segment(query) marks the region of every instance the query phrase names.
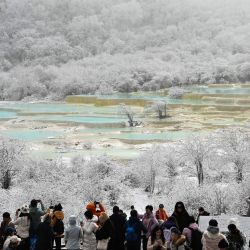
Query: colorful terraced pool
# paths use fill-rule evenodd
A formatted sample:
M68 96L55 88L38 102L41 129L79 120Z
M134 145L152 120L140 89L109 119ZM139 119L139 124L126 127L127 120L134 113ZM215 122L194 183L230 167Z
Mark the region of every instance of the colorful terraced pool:
M123 94L117 94L106 96L70 96L62 103L34 103L12 102L0 102L0 135L25 141L34 144L41 145L42 150L51 152L71 155L77 153L88 155L93 154L99 155L105 153L117 158L133 158L151 144L182 139L194 134L208 133L212 130L229 126L250 126L250 84L244 84L219 85L215 84L206 86L190 86L185 88L189 91L180 99L169 99L167 90L154 92ZM135 119L143 123L141 127L128 128L127 118L118 114L118 106L120 102L130 105L135 114ZM168 104L168 118L159 120L156 114L144 112L144 108L154 102L162 100ZM87 149L85 144L92 145Z

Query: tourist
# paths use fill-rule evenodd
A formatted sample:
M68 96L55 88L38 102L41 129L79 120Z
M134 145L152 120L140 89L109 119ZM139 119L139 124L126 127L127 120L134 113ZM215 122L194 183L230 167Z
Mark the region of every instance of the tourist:
M246 238L243 234L236 226L235 224L229 224L228 227L228 232L226 233L226 237L229 244L229 250L243 250L245 245L246 245Z
M163 231L159 225L157 225L153 230L150 237L149 237L147 246L147 250L166 250L167 248L167 244L164 237L163 232Z
M96 238L98 241L98 245L103 244L107 244L107 250L114 250L114 239L115 235L114 231L114 227L110 219L107 214L103 212L100 216L99 219L100 225L97 231L96 232Z
M178 230L178 225L175 217L171 216L170 216L167 221L164 222L161 226L163 229L164 237L167 243L167 249L170 249L171 241L171 229L173 228L177 228Z
M129 250L140 250L141 248L141 237L142 233L146 234L147 233L147 229L146 228L143 224L138 217L138 215L137 211L133 209L130 213L130 217L127 223L126 224L126 231L125 235L126 241L126 249Z
M14 229L15 227L13 223L12 222L10 215L10 213L6 212L4 212L2 216L3 218L2 223L1 221L0 232L0 250L2 246L3 247L4 242L7 236L5 232L8 227L10 227Z
M51 224L51 218L48 213L44 217L43 222L42 222L38 225L36 233L37 235L37 240L35 248L35 250L52 250L53 248L53 230Z
M97 216L98 219L102 212L105 212L105 209L102 203L97 201L93 201L95 202L89 202L86 207L86 211L87 210L91 211L94 217L95 219L96 217L94 216Z
M91 250L96 249L97 245L96 241L95 232L97 231L98 227L98 225L94 222L92 221L93 217L93 215L91 211L88 210L84 213L86 220L82 227L83 235L83 250Z
M160 224L164 223L168 218L169 217L164 208L164 206L165 205L161 204L160 203L159 208L156 212L155 217L156 215L156 218Z
M211 214L209 212L205 211L206 210L202 207L199 207L198 210L197 223L199 223L199 220L200 216L208 216Z
M219 249L218 245L219 243L222 239L226 239L224 235L222 235L219 231L218 223L216 220L212 219L209 221L209 225L207 229L204 233L202 237L203 250L217 250Z
M29 210L30 218L31 216L30 231L30 246L31 250L34 250L36 245L37 238L37 234L36 232L38 227L41 222L41 216L45 215L46 213L44 206L41 200L37 200L33 199L30 204ZM38 208L37 205L40 204L41 208Z
M62 210L62 206L60 203L54 207L52 215L52 219L51 223L53 230L53 234L54 236L53 243L55 240L56 250L61 250L61 238L63 237L64 231L64 225L63 221L64 217L64 214Z
M124 250L125 234L125 228L126 220L124 216L120 214L120 210L118 206L114 206L113 209L113 213L110 217L110 219L113 224L115 230L114 233L113 246L114 244L115 249Z
M174 250L185 250L185 245L186 237L183 235L181 233L177 228L172 228L171 231L171 248L169 249Z
M23 205L21 208L16 211L16 220L12 223L17 226L17 234L21 239L22 240L19 247L17 248L20 250L29 250L30 244L29 233L31 218L29 212L29 206L27 205Z
M147 243L150 236L155 226L158 225L158 222L155 217L153 213L153 206L149 205L147 205L145 209L146 211L142 218L142 222L147 230L147 233L143 235L143 250L147 250Z
M229 246L228 242L224 239L223 239L219 242L218 247L219 249L222 250L229 250Z
M184 229L182 233L186 238L186 241L187 245L190 249L197 250L202 250L202 245L201 241L202 237L202 233L199 228L195 221L195 220L194 216L190 216L189 219L189 226L185 228Z
M83 235L81 227L77 226L76 220L76 216L75 215L71 215L69 218L69 226L65 231L65 239L66 249L72 249L79 250L80 248L80 242L82 241L83 237Z
M5 237L3 243L3 250L7 249L9 245L10 241L10 238L16 234L16 230L14 228L10 227L9 227L5 229Z
M20 246L21 239L16 236L11 236L10 239L9 243L6 249L3 250L12 250L17 249L19 250L19 246Z
M174 213L173 212L172 216L175 217L178 225L178 229L179 229L181 233L185 227L188 227L189 223L189 215L185 208L184 203L180 201L176 203Z

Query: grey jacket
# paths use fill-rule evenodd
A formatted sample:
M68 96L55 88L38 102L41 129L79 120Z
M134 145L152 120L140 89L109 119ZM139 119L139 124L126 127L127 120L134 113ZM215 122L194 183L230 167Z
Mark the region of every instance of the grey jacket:
M67 249L76 250L80 249L80 242L83 238L83 234L82 229L78 226L76 224L76 216L72 215L69 219L69 227L66 229L65 234L65 239L66 247Z

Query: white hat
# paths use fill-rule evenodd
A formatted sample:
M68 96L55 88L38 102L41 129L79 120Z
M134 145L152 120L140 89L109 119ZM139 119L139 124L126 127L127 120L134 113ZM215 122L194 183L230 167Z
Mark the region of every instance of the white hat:
M237 227L239 226L239 220L236 218L230 218L229 222L228 220L228 225L233 224Z
M29 206L25 204L21 207L20 212L23 213L29 213Z
M21 239L16 236L11 236L10 239L10 243L20 243L21 241Z

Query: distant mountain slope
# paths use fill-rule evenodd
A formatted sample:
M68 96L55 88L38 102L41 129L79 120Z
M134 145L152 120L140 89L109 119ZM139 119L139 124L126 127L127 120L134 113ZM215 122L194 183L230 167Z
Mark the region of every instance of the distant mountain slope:
M62 98L69 94L96 93L94 92L106 93L117 90L122 92L163 88L168 86L194 83L203 84L214 82L243 82L250 81L250 4L248 0L148 0L42 0L0 0L0 90L0 99L12 99L19 100L31 95L39 99L50 95L54 98Z

